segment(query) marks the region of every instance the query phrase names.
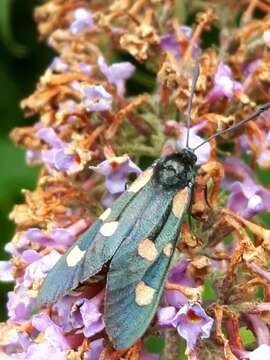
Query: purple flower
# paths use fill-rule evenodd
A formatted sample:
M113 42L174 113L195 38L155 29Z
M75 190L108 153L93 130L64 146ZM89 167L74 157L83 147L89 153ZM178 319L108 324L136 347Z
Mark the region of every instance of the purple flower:
M197 287L201 285L201 281L195 281L190 275L187 271L187 268L191 260L187 259L180 259L175 265L169 272L168 277L168 282L186 287ZM185 295L180 292L176 290L165 290L165 299L167 304L174 307L178 308L184 304L186 304L188 300Z
M71 245L74 241L75 239L74 235L69 232L69 231L65 229L60 229L62 228L52 230L51 235L49 236L44 234L40 229L36 228L30 228L25 234L25 236L32 242L37 243L45 247L48 246L62 246L67 247Z
M41 151L35 150L26 150L26 156L25 154L27 164L32 165L40 164L42 160L41 155Z
M44 141L45 142L49 145L57 149L61 149L66 145L59 137L56 133L53 128L42 128L37 131L37 135L39 139Z
M122 156L116 157L116 156L102 162L96 167L91 166L90 168L99 174L105 176L105 186L108 192L109 192L110 200L114 200L116 196L117 198L123 191L124 193L127 180L130 173L134 173L138 176L141 172L140 168L135 164L132 161L126 154Z
M160 38L160 45L163 50L169 52L173 52L176 57L177 58L178 58L182 56L185 49L183 47L179 41L177 37L176 33L167 33L169 34L162 35ZM183 35L183 39L184 41L188 41L191 37L192 33L192 31L191 27L184 25L179 26L179 28Z
M163 307L158 310L157 313L157 317L159 325L164 328L173 326L172 325L172 322L176 314L176 308L173 306L166 306L168 307Z
M184 338L187 342L187 347L192 350L195 346L198 338L209 338L210 334L214 321L212 318L207 315L201 305L197 303L193 304L185 304L177 313L172 321L172 325L177 328L179 335Z
M83 85L80 89L83 97L82 102L85 107L87 111L91 112L96 111L106 111L110 109L112 104L112 97L110 93L106 91L104 87L100 85Z
M36 306L36 302L34 298L28 296L27 289L25 286L21 285L14 291L10 292L8 292L8 300L7 304L8 316L11 321L22 322L30 318L32 312Z
M206 97L207 101L211 102L212 103L214 102L221 97L228 97L226 98L230 99L233 97L236 92L240 92L243 91L243 86L232 78L232 72L229 66L222 63L221 62L218 66L216 74L214 80L214 87L210 91Z
M66 353L60 350L60 349L53 346L48 342L43 342L41 343L33 343L28 347L27 351L22 353L18 353L15 358L11 357L10 359L23 360L37 360L35 359L44 360L66 360L67 358L65 354Z
M245 218L249 218L264 210L270 212L270 191L266 189L262 186L257 184L251 179L246 178L243 182L237 181L233 183L230 187L230 194L227 205L229 209L237 213Z
M52 62L49 68L54 72L63 73L67 72L69 70L69 66L59 57L55 57Z
M72 22L69 29L72 35L79 35L83 30L88 29L86 28L91 29L93 26L93 20L92 15L90 11L84 8L78 8L74 11L73 16L74 20Z
M238 158L234 157L226 157L224 161L225 173L225 177L223 181L222 180L222 185L228 187L235 182L236 178L242 181L246 179L251 181L255 181L255 178L254 173L250 167L242 160Z
M61 256L57 251L53 250L50 253L43 257L33 262L26 268L23 281L23 284L27 289L35 284L39 286L48 273L56 263L59 259Z
M191 261L190 259L181 259L175 264L169 272L168 279L169 282L172 283L184 286L185 287L196 287L201 285L201 281L195 281L190 275L187 271L187 268Z
M87 76L91 75L92 71L92 66L89 64L83 63L85 62L81 62L80 61L79 66L80 71L86 75L89 75Z
M256 314L248 314L246 313L245 315L248 320L249 324L249 328L251 328L253 332L256 337L257 343L258 345L265 344L270 345L270 331L267 324L263 319L262 317ZM270 273L262 269L256 264L254 262L250 262L248 268L252 270L253 272L253 268L255 271L254 272L263 277L269 282L270 277ZM253 265L255 265L255 269L254 269Z
M104 329L104 325L103 316L101 309L103 305L104 297L104 290L97 294L97 295L90 299L82 298L79 299L74 296L66 296L60 299L53 305L53 309L56 313L55 322L66 332L76 329L82 328L83 333L86 337L90 337L98 333Z
M24 343L24 352L18 353L15 359L20 360L47 360L48 358L54 360L66 360L65 352L69 350L69 346L67 342L61 329L45 314L41 312L41 314L34 316L32 320L32 324L35 329L43 333L42 340L37 343L29 341Z
M102 352L104 345L104 339L102 338L95 340L90 343L90 350L84 354L84 356L83 360L99 360L101 352Z
M10 261L0 261L0 281L3 282L9 282L14 281L14 278L12 272L13 267Z
M243 72L245 76L249 76L253 74L261 64L262 62L262 60L261 59L258 59L254 60L245 65L243 69Z
M111 207L115 200L118 198L121 193L111 194L109 191L105 191L102 197L101 202L103 207L106 208Z
M109 66L107 64L102 56L101 55L98 59L98 63L100 70L106 77L109 83L110 83L115 85L117 89L117 93L119 96L123 96L125 92L125 81L131 77L134 73L135 71L135 67L129 62L121 62L113 64Z
M43 257L41 256L33 250L28 250L22 253L22 259L26 261L29 264L26 269L23 278L19 279L17 285L16 289L12 292L8 292L8 304L7 302L8 315L11 320L20 322L29 319L30 316L33 310L36 306L36 302L37 290L49 271L55 264L61 256L57 251L53 250L47 255Z
M68 343L67 342L64 336L62 329L58 326L50 319L48 315L44 313L39 313L41 314L35 315L32 319L32 324L38 331L43 332L44 332L44 342L48 342L51 346L62 351L69 349Z
M270 149L269 151L270 143L270 133L268 129L263 128L261 125L260 132L261 137L256 136L256 134L249 139L255 147L256 162L261 169L268 169L270 166ZM252 152L250 148L250 144L246 135L242 135L240 138L240 142L241 146L245 152L249 155L253 153ZM270 119L270 115L267 111L264 115L268 122ZM260 126L260 118L258 121L258 125Z
M267 146L261 146L261 152L260 150L258 157L257 155L256 161L260 168L263 169L268 169L270 166L270 150L265 147Z
M14 357L10 357L6 354L12 354L18 351L19 352L23 351L28 348L29 344L30 344L30 340L28 336L20 330L20 326L11 322L7 323L1 323L0 326L1 337L0 340L0 358L1 360L6 359L14 359ZM5 353L7 357L6 358L2 352L3 351L5 351Z
M90 337L98 333L103 330L105 326L103 319L103 315L100 310L104 300L104 291L102 291L94 297L90 299L82 299L77 302L77 306L79 306L81 317L82 315L82 322L84 326L83 331L85 337Z
M252 360L270 360L270 346L266 344L263 344L261 345L251 352L248 353L247 358L247 359Z
M204 121L197 124L190 128L189 139L189 147L194 148L202 143L204 139L200 137L197 133L204 128L207 124L208 123ZM200 165L205 163L210 159L211 147L209 143L206 143L196 151L197 160L197 164ZM187 128L183 127L181 127L181 134L178 140L177 141L177 146L181 149L185 148L186 146Z
M80 315L78 318L77 313L79 311L74 311L73 309L74 303L75 303L77 299L75 297L71 296L65 296L61 298L53 305L53 310L56 314L56 317L54 319L58 326L60 326L64 332L69 332L74 329L81 328L82 326L82 320Z
M61 140L52 128L43 128L37 131L37 135L39 138L52 147L52 149L42 151L42 159L49 169L55 168L60 171L65 171L69 173L76 173L82 169L82 164L77 161L76 155L72 153L69 145Z
M245 77L245 79L243 83L243 89L246 90L250 85L254 85L254 79L253 74L260 66L262 62L262 60L260 59L256 59L243 66L243 73Z
M57 251L53 250L47 255L43 257L41 256L33 250L28 250L22 253L22 259L26 261L29 264L26 269L23 278L18 279L17 287L14 291L8 293L8 304L7 302L8 313L10 320L19 321L28 320L33 310L36 306L36 302L37 290L49 271L55 264L61 256Z
M41 259L42 257L43 256L36 251L31 249L24 251L23 252L21 256L21 257L27 264L31 264L36 261Z

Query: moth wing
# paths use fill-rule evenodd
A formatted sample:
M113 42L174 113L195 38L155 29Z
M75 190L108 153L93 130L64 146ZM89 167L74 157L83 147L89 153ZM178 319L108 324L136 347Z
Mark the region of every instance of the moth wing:
M117 200L112 209L113 210L109 217L104 222L94 241L88 249L85 258L83 269L82 279L85 280L100 271L104 263L110 260L120 245L132 230L136 222L141 216L146 206L153 196L154 188L153 184L150 180L152 176L152 169L145 171L130 187L123 195L128 196L130 199L124 209L120 212L119 216L115 216L115 212L119 213L119 202Z
M77 287L81 279L83 264L83 260L86 251L95 238L101 226L102 222L101 220L97 220L72 246L59 260L50 271L42 284L38 298L38 303L41 305L53 303L62 296L66 295L68 291Z
M143 335L150 323L155 313L159 303L167 273L179 233L183 215L190 201L190 192L188 187L175 194L169 214L166 217L165 205L166 203L165 194L159 194L160 199L155 201L160 203L160 208L155 211L146 219L147 213L143 218L138 228L147 226L147 222L155 222L156 226L157 232L150 232L148 237L139 230L131 233L118 250L112 260L108 274L105 307L105 316L106 330L112 342L116 349L122 349L127 348ZM157 222L161 221L160 216L163 211L163 225L160 230ZM152 241L147 243L146 239Z
M121 195L114 203L111 209L107 209L96 221L72 246L60 259L51 270L48 274L43 283L40 291L38 300L40 305L53 303L60 297L65 295L71 290L77 287L79 283L85 280L99 272L104 264L111 258L125 237L133 226L143 208L151 196L152 185L146 183L150 180L152 172L148 169L131 185L130 189ZM125 214L123 217L120 215Z

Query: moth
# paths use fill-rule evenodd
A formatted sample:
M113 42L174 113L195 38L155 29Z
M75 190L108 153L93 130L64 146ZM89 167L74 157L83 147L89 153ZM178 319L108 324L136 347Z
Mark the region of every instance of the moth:
M192 194L195 182L197 157L194 152L204 143L253 119L270 107L270 103L262 106L248 118L232 126L213 135L194 149L189 148L188 131L186 147L179 152L159 159L136 179L131 185L114 203L111 208L106 209L96 221L73 245L60 259L49 273L43 283L39 295L39 305L53 303L83 282L92 277L100 271L105 263L109 263L105 300L105 319L106 331L115 349L124 349L129 347L145 333L157 309L163 290L166 277L175 249L184 216L191 204ZM190 126L190 115L192 104L192 99L199 74L199 61L196 62L187 114L188 130Z

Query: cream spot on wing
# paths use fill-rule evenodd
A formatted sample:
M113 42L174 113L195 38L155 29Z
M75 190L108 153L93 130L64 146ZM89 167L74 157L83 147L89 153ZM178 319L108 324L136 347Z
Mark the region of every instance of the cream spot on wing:
M118 221L111 221L113 222L104 223L101 227L99 231L102 235L108 237L114 234L118 226Z
M183 189L177 192L178 193L174 196L173 201L172 210L174 215L178 218L180 218L182 217L188 203L189 199L189 192L187 187Z
M173 247L171 243L168 243L163 249L163 253L168 257L170 257L172 253L173 249Z
M157 258L158 254L158 252L153 241L149 240L150 239L146 239L141 242L140 243L138 247L138 253L141 257L146 259L151 262L155 260Z
M100 220L104 221L108 218L111 213L111 209L109 208L107 208L99 217Z
M140 281L137 286L135 291L136 295L135 301L139 306L143 306L148 305L152 302L154 294L156 290L148 286L142 281Z
M136 193L137 192L143 187L144 187L151 178L153 174L153 169L151 168L149 168L140 175L130 186L127 190L128 192L132 192Z
M73 267L77 265L81 260L83 258L86 251L82 251L78 246L75 246L70 252L67 256L66 261L66 262L69 267Z

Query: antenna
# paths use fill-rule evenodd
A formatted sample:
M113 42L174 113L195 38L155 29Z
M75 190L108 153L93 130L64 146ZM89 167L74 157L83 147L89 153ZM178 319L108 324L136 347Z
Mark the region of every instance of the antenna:
M195 151L199 148L206 143L219 136L235 129L258 117L261 114L270 108L270 103L266 103L266 104L261 105L255 112L245 119L244 119L238 123L226 129L220 131L215 134L214 134L207 139L203 141L203 142L193 149L191 150Z
M192 81L191 92L189 98L187 112L187 130L186 147L189 148L189 136L191 124L191 115L192 103L195 91L197 81L199 77L200 71L199 55L196 59L196 61L193 76Z

